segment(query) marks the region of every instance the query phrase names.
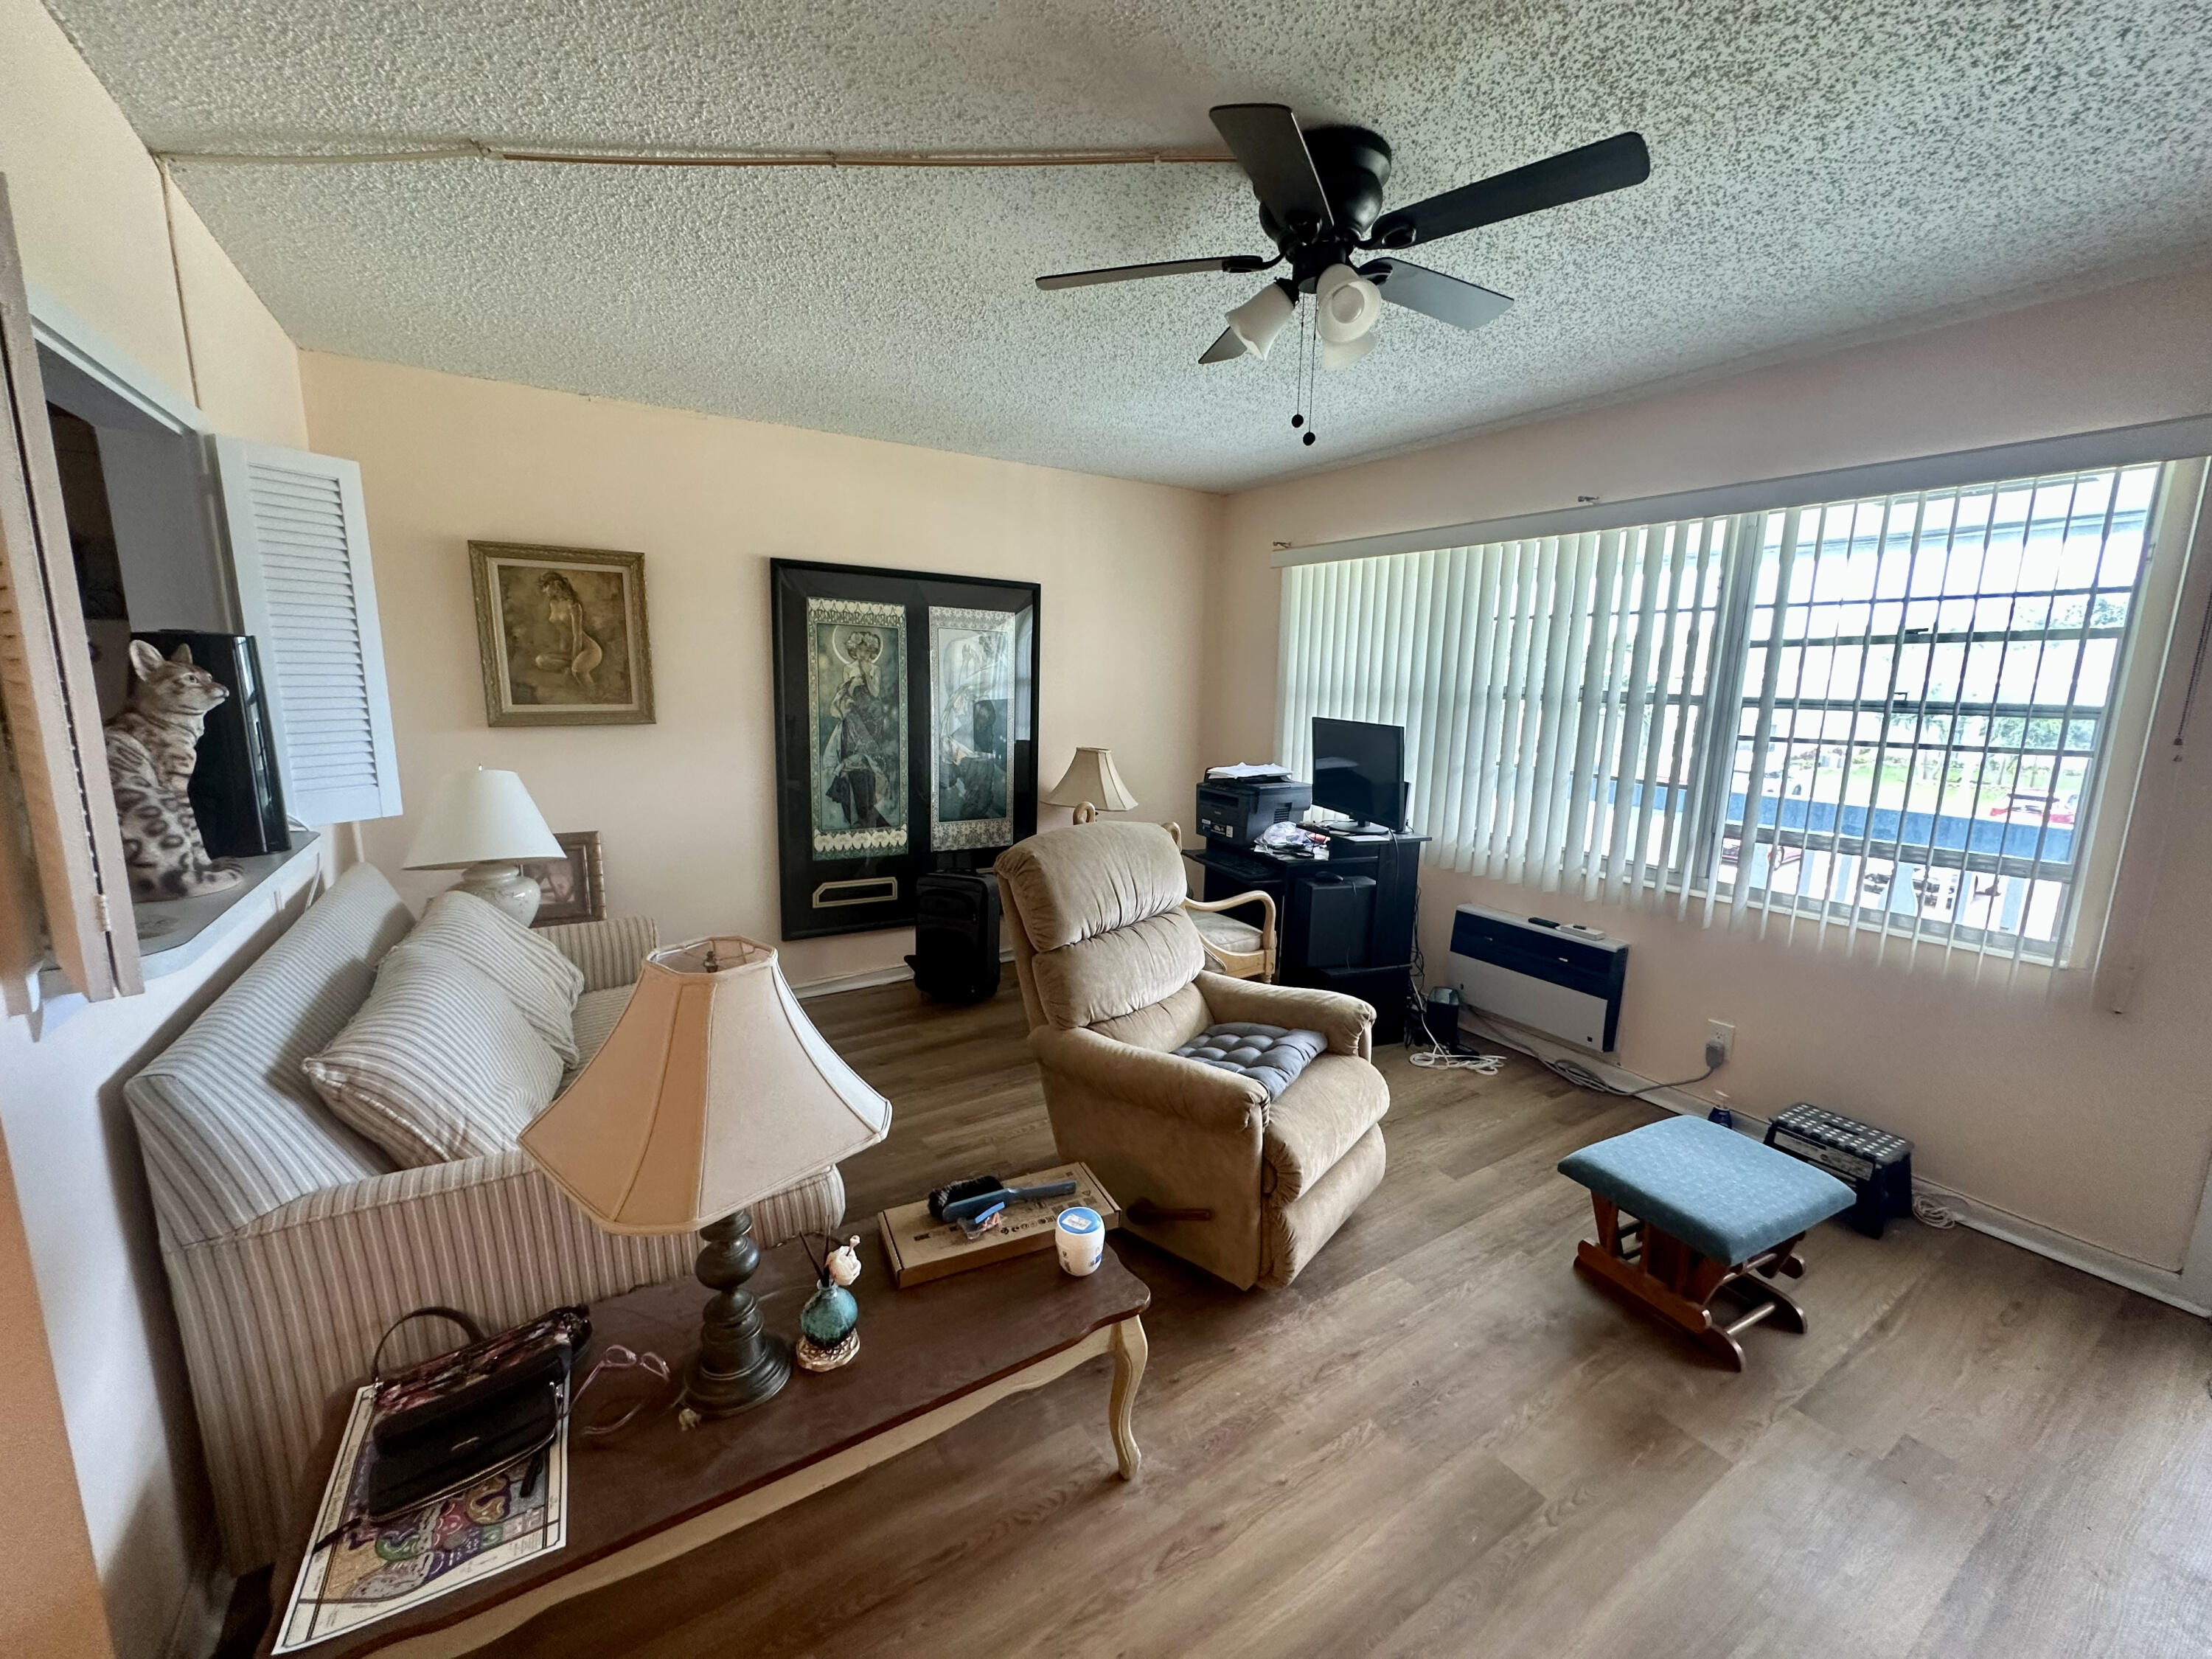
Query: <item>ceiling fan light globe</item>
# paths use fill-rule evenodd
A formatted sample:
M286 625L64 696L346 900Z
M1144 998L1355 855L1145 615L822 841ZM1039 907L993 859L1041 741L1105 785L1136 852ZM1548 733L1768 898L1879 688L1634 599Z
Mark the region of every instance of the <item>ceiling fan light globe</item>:
M1361 337L1372 328L1382 310L1382 296L1376 284L1360 276L1350 264L1338 264L1326 269L1316 283L1316 331L1323 343L1344 343Z
M1346 368L1361 360L1374 348L1377 337L1371 331L1344 341L1322 340L1320 355L1321 367L1328 371Z
M1248 352L1264 359L1273 342L1295 313L1295 302L1279 283L1271 282L1251 299L1224 314L1229 328Z

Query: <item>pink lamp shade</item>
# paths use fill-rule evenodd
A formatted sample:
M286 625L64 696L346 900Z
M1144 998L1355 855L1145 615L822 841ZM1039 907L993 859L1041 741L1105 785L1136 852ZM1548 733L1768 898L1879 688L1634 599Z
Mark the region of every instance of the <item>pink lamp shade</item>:
M580 1077L520 1137L524 1151L607 1232L670 1235L702 1228L881 1140L889 1130L890 1104L850 1069L811 1024L781 972L774 949L741 938L721 936L671 947L648 955L619 1023Z

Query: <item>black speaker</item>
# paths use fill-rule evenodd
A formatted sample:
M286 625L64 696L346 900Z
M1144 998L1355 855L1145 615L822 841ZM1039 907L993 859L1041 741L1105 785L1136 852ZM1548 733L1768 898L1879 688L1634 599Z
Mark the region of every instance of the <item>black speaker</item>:
M168 657L180 643L190 647L193 661L228 690L230 696L205 719L188 795L207 850L213 858L239 858L289 850L291 845L267 703L253 637L189 630L160 630L133 633Z
M997 878L993 872L926 872L916 878L916 951L906 958L919 989L937 1000L957 1005L980 1002L996 994L1001 981L1000 940L1001 911Z
M1322 878L1295 882L1291 887L1288 951L1291 963L1307 969L1342 968L1366 962L1377 884L1371 877L1354 876L1339 878Z

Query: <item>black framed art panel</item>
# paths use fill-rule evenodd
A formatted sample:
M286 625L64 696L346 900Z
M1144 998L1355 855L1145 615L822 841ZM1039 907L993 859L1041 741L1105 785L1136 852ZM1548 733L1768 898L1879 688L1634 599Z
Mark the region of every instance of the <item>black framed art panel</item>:
M912 925L916 877L932 870L987 868L999 851L1036 831L1039 586L1029 582L779 559L770 562L782 936L794 939Z

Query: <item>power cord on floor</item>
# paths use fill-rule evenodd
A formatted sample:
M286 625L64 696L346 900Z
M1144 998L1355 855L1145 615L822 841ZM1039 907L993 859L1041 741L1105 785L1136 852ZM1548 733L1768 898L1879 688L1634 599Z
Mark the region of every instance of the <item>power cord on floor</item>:
M1433 1043L1429 1049L1414 1051L1410 1060L1414 1066L1425 1069L1464 1070L1485 1076L1498 1075L1508 1057L1501 1054L1457 1052Z
M1674 1081L1650 1084L1637 1089L1622 1089L1591 1069L1573 1060L1534 1055L1547 1068L1579 1087L1598 1092L1626 1097L1644 1097L1659 1090L1685 1087L1706 1080L1720 1068L1718 1065L1709 1066L1705 1071L1694 1077Z
M1482 1077L1499 1074L1508 1057L1503 1054L1464 1052L1441 1041L1431 1025L1425 988L1425 964L1416 933L1408 981L1408 1004L1404 1021L1404 1044L1411 1052L1410 1063L1419 1068L1468 1072ZM1417 1047L1417 1036L1427 1041L1426 1048ZM1417 915L1419 891L1417 878L1415 893Z

